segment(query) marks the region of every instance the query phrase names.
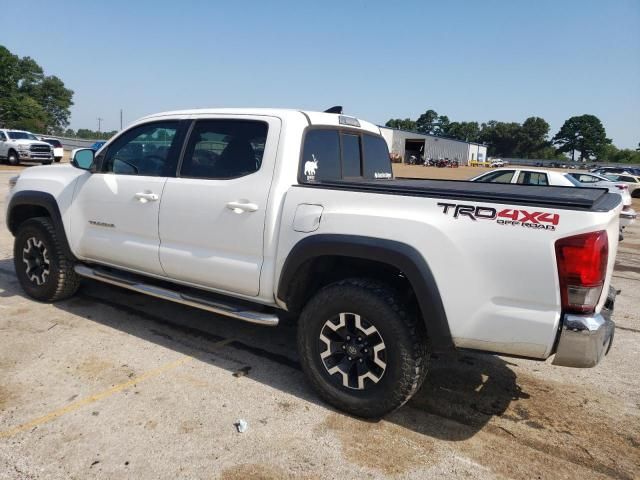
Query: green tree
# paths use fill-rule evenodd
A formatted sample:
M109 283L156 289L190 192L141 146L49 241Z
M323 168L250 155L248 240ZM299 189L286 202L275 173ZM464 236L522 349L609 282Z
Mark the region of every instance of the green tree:
M518 143L516 150L515 155L526 158L539 158L542 150L549 146L548 137L550 126L545 120L539 117L528 117L523 123L520 129Z
M69 123L70 112L69 108L73 103L72 99L73 95L73 91L64 87L64 83L57 76L48 76L43 78L42 82L38 85L32 95L42 107L46 115L47 121L46 130L60 133Z
M391 119L386 122L385 126L396 129L412 131L416 131L416 122L415 122L408 118L404 119Z
M46 113L38 102L29 96L24 95L20 95L14 98L15 104L12 109L12 116L11 120L12 128L38 132L44 132L47 119Z
M13 54L5 47L0 45L0 126L12 128L23 128L46 133L60 132L69 122L70 112L69 108L73 105L73 91L66 88L61 80L54 76L46 76L36 61L29 57L21 58Z
M500 122L493 120L482 124L480 136L480 141L488 145L488 156L512 157L516 154L521 136L521 125L516 122Z
M599 155L605 146L611 143L610 139L606 138L606 132L600 120L594 115L585 114L580 116L574 116L565 121L559 132L553 138L553 143L558 146L558 152L565 153L571 152L573 160L574 159L576 150L580 152L580 160L588 159Z
M429 109L418 118L415 123L416 131L425 134L431 134L435 128L438 122L439 115L433 109Z
M445 136L463 141L474 142L478 142L480 139L480 127L478 122L450 122L448 125L444 134Z

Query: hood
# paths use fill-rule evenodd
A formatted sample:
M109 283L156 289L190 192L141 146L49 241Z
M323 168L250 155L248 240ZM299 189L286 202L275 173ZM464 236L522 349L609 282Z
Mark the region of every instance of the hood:
M13 140L11 141L19 145L38 145L51 146L47 143L42 141L25 139L16 139L18 140Z

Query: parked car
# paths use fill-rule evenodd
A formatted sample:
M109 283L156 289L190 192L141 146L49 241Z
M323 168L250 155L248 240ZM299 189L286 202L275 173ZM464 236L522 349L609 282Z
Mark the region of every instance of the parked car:
M472 181L498 183L512 183L524 185L543 185L605 188L611 192L621 196L623 203L623 209L620 213L620 229L621 236L624 229L636 220L636 213L631 206L632 202L627 186L623 183L617 184L595 174L574 172L568 173L546 170L518 168L506 168L482 174L473 178Z
M627 185L631 197L636 198L640 198L640 176L620 174L618 175L608 174L604 176L611 181L617 183L623 183Z
M590 170L590 172L602 175L611 174L631 174L630 168L624 167L601 167L594 169Z
M63 147L61 143L58 139L48 138L42 138L41 140L47 143L52 146L53 150L54 162L60 162L63 157L64 153Z
M38 162L44 164L51 164L54 158L51 146L47 143L38 140L36 136L27 131L10 129L0 129L0 161L5 161L11 165L19 165L21 161L27 161Z
M96 152L104 145L105 145L106 141L97 141L91 145L90 149Z
M297 319L297 356L312 387L331 405L361 417L379 417L403 405L422 386L430 352L472 349L544 360L553 355L556 366L593 367L608 353L615 328L609 317L616 293L610 286L617 247L620 197L605 190L434 180L394 179L386 143L376 125L340 114L278 109L205 109L163 113L142 118L109 141L97 154L91 149L76 149L70 165L30 168L11 180L5 220L14 239L14 268L25 293L38 301L55 301L73 296L83 277L261 325L274 326L285 312Z
M492 159L490 163L490 167L493 168L505 167L505 163L500 159Z

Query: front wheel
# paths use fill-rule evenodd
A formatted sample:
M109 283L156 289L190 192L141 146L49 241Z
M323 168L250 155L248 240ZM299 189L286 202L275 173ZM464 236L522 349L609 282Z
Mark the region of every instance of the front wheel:
M7 161L9 165L16 166L20 164L19 158L16 152L14 151L10 151L7 158Z
M390 287L375 281L363 279L349 279L328 286L319 291L306 305L300 317L298 328L298 348L303 369L313 387L323 399L332 405L353 415L369 418L378 418L400 407L418 390L425 378L428 360L427 339L423 324L398 302L398 296Z
M38 217L27 220L18 227L14 243L14 265L17 276L22 287L29 296L39 301L52 302L70 297L77 291L79 284L79 278L73 269L73 260L65 255L61 242L50 218L46 217Z

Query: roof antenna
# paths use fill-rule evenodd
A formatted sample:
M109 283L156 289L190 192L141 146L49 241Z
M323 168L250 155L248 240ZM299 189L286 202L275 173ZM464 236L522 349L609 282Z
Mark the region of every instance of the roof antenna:
M324 113L338 114L342 114L343 112L343 107L341 106L334 106L324 111Z

